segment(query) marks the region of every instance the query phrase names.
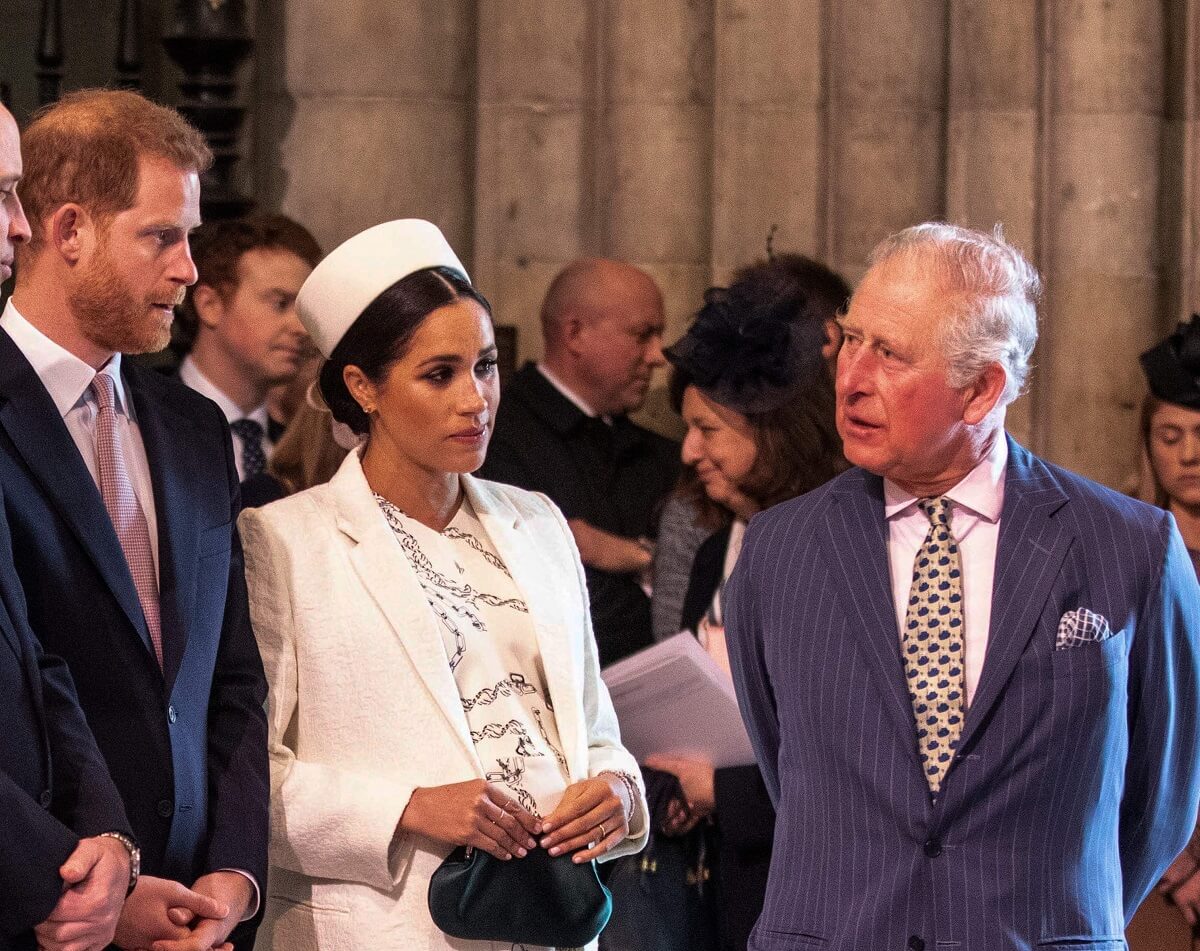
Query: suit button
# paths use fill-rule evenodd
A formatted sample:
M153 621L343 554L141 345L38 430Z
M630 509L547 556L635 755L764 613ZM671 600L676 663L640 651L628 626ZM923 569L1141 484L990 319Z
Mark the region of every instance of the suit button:
M920 937L915 935L911 935L908 940L907 946L910 951L924 951L926 944L924 940Z
M170 724L175 724L177 720L177 713L175 708L172 704L168 708L168 719Z
M165 799L158 801L157 808L157 812L160 817L167 818L171 817L174 811L172 801Z
M41 807L45 809L49 809L52 803L52 793L48 790L44 790L39 794L38 801Z
M942 843L936 838L930 838L924 845L924 851L927 857L934 858L939 856L942 852Z

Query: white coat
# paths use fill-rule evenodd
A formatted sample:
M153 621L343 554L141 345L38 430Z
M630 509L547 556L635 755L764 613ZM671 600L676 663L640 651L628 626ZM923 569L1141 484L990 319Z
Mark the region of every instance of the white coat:
M450 939L433 924L427 909L427 881L451 848L423 837L397 831L412 790L483 777L442 641L422 589L365 480L357 453L352 451L330 483L242 515L239 522L245 553L252 619L269 681L269 732L272 797L270 872L265 919L256 948L274 951L414 951L488 948L488 944ZM530 610L571 783L614 769L640 776L634 760L621 746L616 718L600 676L582 567L564 516L542 495L465 476L465 492ZM609 858L640 850L648 827L644 797L640 794L631 828L640 831L614 849Z

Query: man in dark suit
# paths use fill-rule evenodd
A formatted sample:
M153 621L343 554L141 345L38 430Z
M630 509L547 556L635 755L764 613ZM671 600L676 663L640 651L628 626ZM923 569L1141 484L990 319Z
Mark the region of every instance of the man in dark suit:
M257 215L203 224L192 240L192 252L198 275L180 311L176 335L189 349L178 369L179 380L218 404L230 425L244 506L262 505L284 496L283 488L265 469L285 426L270 413L269 398L274 388L291 384L304 365L313 365L309 354L317 355L296 315L295 302L301 286L321 258L320 246L303 226L283 215Z
M837 368L838 425L852 469L821 488L753 519L727 597L727 632L738 695L778 817L767 897L750 948L909 949L1124 949L1124 924L1189 837L1200 799L1200 591L1172 517L1049 464L1005 436L1004 407L1021 392L1036 337L1037 274L1002 238L946 225L923 225L884 241L850 303Z
M627 419L644 402L654 369L665 364L661 349L664 320L662 295L650 276L625 262L586 258L570 264L551 282L541 312L545 353L540 364L528 364L506 385L487 457L480 476L545 493L563 510L574 534L586 571L593 622L601 663L606 665L651 643L650 603L641 581L651 562L659 502L674 484L679 471L678 445Z
M131 877L136 875L136 847L120 800L80 709L64 662L43 654L25 621L25 607L5 523L0 519L0 723L4 723L4 741L0 745L0 929L0 949L62 948L68 940L80 947L103 947L111 941ZM16 190L22 171L17 125L9 112L0 104L0 282L10 277L15 246L28 240L30 231ZM3 491L0 485L0 512L3 508Z
M5 487L5 513L31 624L47 650L67 660L83 707L142 848L144 874L122 912L115 942L125 948L205 949L222 946L239 921L254 917L265 882L268 787L262 666L248 620L241 553L233 522L238 508L237 477L226 422L215 404L171 380L122 362L122 354L158 350L165 344L174 306L195 277L187 235L199 222L199 176L211 159L202 138L176 114L127 91L73 93L36 119L26 131L24 195L33 236L19 251L17 288L0 321L0 481Z

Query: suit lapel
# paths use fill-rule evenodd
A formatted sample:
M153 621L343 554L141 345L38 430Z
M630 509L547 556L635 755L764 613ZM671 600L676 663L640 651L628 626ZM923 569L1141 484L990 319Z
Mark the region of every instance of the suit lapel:
M581 673L571 659L571 633L562 611L563 595L554 585L562 576L562 570L546 562L543 548L530 525L505 498L485 483L466 476L464 482L469 500L528 608L547 682L546 686L552 700L556 727L567 756L572 780L586 779L586 738L579 720L577 698L583 695Z
M479 765L455 680L447 659L443 640L423 589L382 513L362 472L357 452L351 452L329 485L336 501L338 528L357 543L350 553L350 562L364 587L386 618L394 634L402 643L431 699L442 713L471 760Z
M994 574L991 618L984 667L965 722L958 749L965 749L1000 697L1032 635L1074 536L1062 526L1064 521L1051 517L1069 500L1049 470L1022 447L1009 439L1009 455Z
M181 664L187 641L188 623L196 597L200 507L191 501L201 460L195 458L197 441L188 437L197 430L194 421L169 402L150 393L140 383L139 374L125 370L126 390L131 396L151 475L158 539L160 620L163 652L163 673L169 693Z
M96 485L52 399L24 356L5 331L0 331L0 423L40 487L89 556L148 650L152 649L144 616L124 555Z
M825 551L829 563L839 565L840 571L832 573L835 581L843 586L839 599L846 607L854 634L858 637L885 707L894 718L903 736L912 736L911 751L915 765L917 761L915 726L900 651L899 636L892 593L888 557L888 532L884 509L882 479L862 470L851 470L841 481L831 496L826 516Z

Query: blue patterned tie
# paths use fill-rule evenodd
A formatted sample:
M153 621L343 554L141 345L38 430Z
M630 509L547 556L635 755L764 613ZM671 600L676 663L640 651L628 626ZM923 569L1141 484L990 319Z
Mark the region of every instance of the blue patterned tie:
M257 421L247 418L232 421L230 430L242 440L242 450L241 457L243 465L243 482L265 471L267 461L263 443L264 429Z
M930 520L930 528L916 556L901 645L910 698L915 718L920 760L931 792L936 795L951 761L961 732L964 714L964 640L961 563L958 545L950 529L951 501L944 497L917 500L919 508Z

